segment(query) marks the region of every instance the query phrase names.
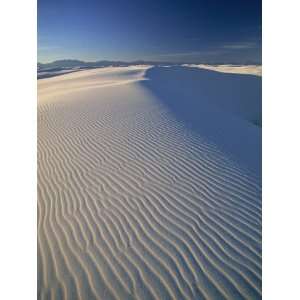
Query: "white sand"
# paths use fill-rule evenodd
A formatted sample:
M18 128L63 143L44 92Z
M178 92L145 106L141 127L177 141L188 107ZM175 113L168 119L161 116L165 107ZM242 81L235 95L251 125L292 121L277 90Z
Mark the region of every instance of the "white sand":
M187 116L193 116L194 104L188 102L190 95L187 90L184 94L177 92L176 85L165 78L161 83L159 75L165 71L156 67L153 74L149 66L97 69L63 75L38 81L38 299L261 299L261 188L259 168L259 150L260 128L248 122L243 110L234 110L235 101L227 111L216 102L212 107L197 94L198 119L191 117L191 125L187 120ZM228 140L234 142L236 132L252 143L254 149L243 148L244 143L241 139L235 144L241 144L238 155L231 153ZM190 87L175 78L181 91ZM171 105L165 100L167 96L171 97ZM184 103L186 110L180 107ZM252 164L258 167L251 169Z
M183 66L197 67L201 68L215 71L224 73L241 74L247 74L251 75L262 76L262 69L261 65L218 65L192 64L186 64Z

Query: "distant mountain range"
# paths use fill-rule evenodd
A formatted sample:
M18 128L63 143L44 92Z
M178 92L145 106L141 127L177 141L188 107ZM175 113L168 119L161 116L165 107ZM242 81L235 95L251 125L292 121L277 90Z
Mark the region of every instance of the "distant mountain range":
M37 65L38 71L53 71L57 69L62 70L60 69L85 68L90 68L107 67L111 66L116 67L124 67L134 65L145 65L143 64L152 65L180 65L186 62L179 63L150 61L138 60L130 62L118 61L114 61L104 60L93 62L87 62L79 60L71 59L65 59L63 60L58 60L48 63L38 63ZM243 65L253 65L258 64L253 62L248 62ZM225 64L220 62L215 62L213 63L208 63L214 65ZM206 62L194 62L197 64L204 63ZM231 63L226 62L227 65Z
M104 60L93 62L88 62L77 60L69 59L66 59L62 60L58 60L48 63L37 63L38 71L40 71L58 69L63 69L63 68L67 69L74 68L88 68L107 67L111 66L116 67L124 67L132 65L140 65L144 64L159 65L166 64L170 65L174 65L174 63L155 62L139 60L131 62L115 61L110 61Z

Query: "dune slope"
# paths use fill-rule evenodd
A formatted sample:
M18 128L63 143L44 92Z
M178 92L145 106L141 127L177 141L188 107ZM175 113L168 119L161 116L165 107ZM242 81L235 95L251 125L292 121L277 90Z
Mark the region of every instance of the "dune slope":
M206 130L199 130L201 122L192 116L189 124L187 110L180 116L178 108L165 101L166 96L176 97L177 105L181 95L183 101L191 98L162 89L159 74L163 74L164 69L153 69L147 65L138 67L97 69L63 75L38 81L38 299L261 299L261 187L259 167L252 169L246 163L250 161L259 165L258 156L250 160L251 152L242 147L239 151L246 151L241 156L231 155L222 141L218 144L217 129L209 124L215 122L213 114L206 118ZM238 115L240 110L225 110L220 123L230 120L246 134L254 133L250 139L259 146L260 128L247 121L244 114ZM220 115L222 106L207 111ZM197 98L207 108L207 103L197 93ZM190 115L196 106L191 105Z
M183 66L188 66L198 68L212 70L223 73L240 74L254 75L262 77L262 66L260 65L218 65L192 64L186 64Z

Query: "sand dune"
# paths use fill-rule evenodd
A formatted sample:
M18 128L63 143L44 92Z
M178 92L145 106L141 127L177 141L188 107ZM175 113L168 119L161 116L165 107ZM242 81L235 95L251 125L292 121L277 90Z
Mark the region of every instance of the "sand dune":
M226 77L211 77L211 71L203 70L196 82L189 83L179 79L186 69L139 66L124 68L107 68L84 71L38 80L38 299L261 299L261 228L260 127L253 124L243 108L243 98L236 97L225 108L208 89L201 98L200 88L206 78L217 83ZM248 94L247 85L243 84L239 95ZM231 147L245 143L248 147L241 145L238 151L231 153ZM253 100L253 106L259 105L259 101ZM254 107L252 113L256 113L260 108ZM192 101L193 89L196 100ZM248 88L253 88L252 82Z
M258 76L262 77L262 66L260 65L215 65L195 64L185 64L184 66L194 67L198 68L211 70L223 73L240 74L245 74Z

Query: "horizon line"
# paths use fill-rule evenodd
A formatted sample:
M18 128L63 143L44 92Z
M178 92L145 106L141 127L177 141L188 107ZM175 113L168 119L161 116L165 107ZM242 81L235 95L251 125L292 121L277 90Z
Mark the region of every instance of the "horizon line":
M251 64L258 65L262 66L262 62L257 62L249 60L249 61L243 63L225 62L218 61L212 62L198 61L190 62L192 61L187 62L181 61L183 62L177 62L158 60L146 60L142 59L130 60L116 60L102 59L90 61L83 60L75 58L62 58L64 59L59 59L51 61L45 62L43 62L37 61L37 64L43 64L41 65L51 64L56 62L71 61L75 61L83 63L96 63L103 62L122 63L126 63L130 64L139 62L142 63L142 62L147 63L158 63L179 64L222 64L227 65L225 64L240 65L247 65Z

